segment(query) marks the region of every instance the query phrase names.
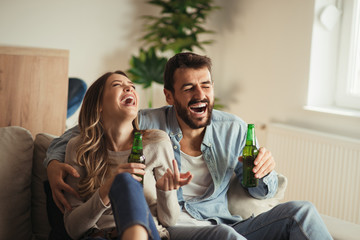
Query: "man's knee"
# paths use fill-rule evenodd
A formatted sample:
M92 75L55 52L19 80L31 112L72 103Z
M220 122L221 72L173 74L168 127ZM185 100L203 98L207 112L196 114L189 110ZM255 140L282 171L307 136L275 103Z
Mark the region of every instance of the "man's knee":
M297 221L298 222L306 222L310 223L315 221L320 221L321 218L316 208L311 202L307 201L293 201L287 203L286 210L290 213L289 217Z
M306 212L310 212L317 211L315 207L311 202L307 201L292 201L287 203L286 203L289 209L291 209L297 211Z
M230 226L229 226L225 224L221 224L214 226L214 234L218 235L219 238L217 239L221 239L238 240L246 240L246 238L245 238L235 231L235 229Z

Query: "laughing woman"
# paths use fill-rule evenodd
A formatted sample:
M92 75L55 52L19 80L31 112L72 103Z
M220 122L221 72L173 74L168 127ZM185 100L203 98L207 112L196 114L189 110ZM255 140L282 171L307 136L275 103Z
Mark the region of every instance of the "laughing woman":
M127 162L136 129L136 119L138 108L138 96L133 84L121 70L104 74L90 86L84 98L79 117L80 135L70 140L66 150L66 162L72 165L80 174L79 178L68 176L65 181L78 192L80 199L70 194L65 195L73 210L66 210L64 216L65 226L68 233L73 239L157 239L170 237L165 227L175 225L179 212L176 191L180 186L187 184L191 179L191 175L181 179L173 154L172 146L166 133L159 130L149 130L141 131L143 136L143 149L146 160L145 164ZM144 187L139 183L141 179L138 175L144 175Z

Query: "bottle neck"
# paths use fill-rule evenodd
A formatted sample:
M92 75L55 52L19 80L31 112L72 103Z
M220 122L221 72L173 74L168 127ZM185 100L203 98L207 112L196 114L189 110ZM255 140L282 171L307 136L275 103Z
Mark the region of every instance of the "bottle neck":
M255 145L255 130L254 125L250 124L249 123L248 129L246 141L246 145L251 146L251 145Z
M255 140L247 140L246 143L247 146L255 146L256 145Z
M139 151L143 149L142 139L142 135L140 133L136 132L134 136L133 147L132 145L132 150Z

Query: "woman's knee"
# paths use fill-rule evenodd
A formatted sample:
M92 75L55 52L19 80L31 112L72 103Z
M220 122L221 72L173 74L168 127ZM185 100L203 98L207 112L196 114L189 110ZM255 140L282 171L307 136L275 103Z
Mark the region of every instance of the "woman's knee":
M117 191L122 190L120 191L126 192L131 191L135 191L137 182L131 175L130 173L124 172L126 173L121 173L116 175L110 189L110 192Z
M120 173L115 176L114 182L118 182L123 184L133 180L133 179L130 173L126 172L122 173Z

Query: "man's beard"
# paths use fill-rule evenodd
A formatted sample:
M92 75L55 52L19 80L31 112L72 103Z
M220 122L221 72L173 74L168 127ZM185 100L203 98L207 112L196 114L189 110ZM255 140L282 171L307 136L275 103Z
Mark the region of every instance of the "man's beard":
M203 100L191 100L188 104L188 106L195 103L202 102L206 102L207 104L207 114L206 118L207 118L206 122L204 123L197 124L193 119L188 111L187 107L183 107L177 100L178 99L174 98L174 104L176 111L178 115L189 127L193 129L197 129L205 127L210 124L211 120L211 116L214 104L210 104L210 103L207 99ZM197 119L200 120L201 120L201 118Z

